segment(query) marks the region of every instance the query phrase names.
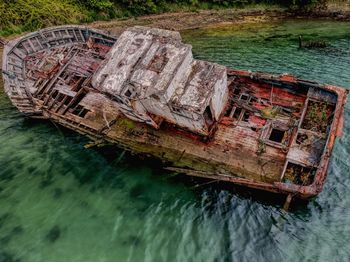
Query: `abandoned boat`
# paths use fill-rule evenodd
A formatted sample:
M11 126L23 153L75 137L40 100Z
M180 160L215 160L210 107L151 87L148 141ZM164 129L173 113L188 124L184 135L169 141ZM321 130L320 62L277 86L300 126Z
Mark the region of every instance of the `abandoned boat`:
M88 136L96 143L114 143L133 152L150 155L162 159L170 170L190 175L231 182L248 187L285 194L290 197L309 198L318 194L322 189L327 173L327 168L336 137L341 135L343 123L343 113L347 95L346 89L298 79L289 75L276 76L268 74L234 70L218 64L194 59L192 55L191 46L183 43L178 32L142 27L129 28L117 38L101 31L81 26L63 26L37 31L5 44L2 69L6 93L14 105L24 114L34 118L50 119L66 127Z

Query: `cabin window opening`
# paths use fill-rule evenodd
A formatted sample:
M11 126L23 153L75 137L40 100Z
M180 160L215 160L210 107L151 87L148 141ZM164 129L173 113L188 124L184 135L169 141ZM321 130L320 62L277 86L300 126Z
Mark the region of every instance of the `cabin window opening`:
M210 106L207 106L204 113L204 117L208 125L211 125L213 122L213 116L211 111Z
M241 93L241 89L239 88L235 88L233 93L236 97L237 96Z
M248 101L249 97L249 95L247 94L243 94L240 96L240 100L247 101Z
M79 114L80 117L84 118L89 111L88 109L84 108L83 108Z
M242 121L247 122L249 122L250 112L249 111L245 111L242 118Z
M62 101L64 97L64 95L63 94L59 94L57 100L57 102L62 102Z
M79 116L81 112L84 108L83 106L79 105L77 105L72 112L72 114Z
M66 106L72 101L72 97L68 96L67 97L65 101L64 100L64 105L66 105Z
M254 105L253 104L258 102L258 99L257 98L252 96L249 102L250 105Z
M229 106L227 108L224 116L228 117L232 117L233 113L235 109L234 104L234 102L231 98L229 101Z
M89 110L84 107L80 105L77 105L72 112L72 114L76 115L83 118L87 115L86 114L91 110Z
M172 111L179 114L181 113L180 109L176 108L177 107L172 107Z
M239 120L240 119L241 111L242 113L242 108L236 107L235 111L234 109L233 117L234 119Z
M125 92L125 97L126 95L129 99L131 97L132 93L129 89Z
M270 134L269 139L271 141L279 143L282 143L285 133L286 132L278 129L273 128Z
M80 82L78 81L81 81L82 77L75 75L74 77L69 80L68 85L72 85L70 84L75 85Z
M53 92L52 97L54 99L57 97L58 93L57 89L56 91Z

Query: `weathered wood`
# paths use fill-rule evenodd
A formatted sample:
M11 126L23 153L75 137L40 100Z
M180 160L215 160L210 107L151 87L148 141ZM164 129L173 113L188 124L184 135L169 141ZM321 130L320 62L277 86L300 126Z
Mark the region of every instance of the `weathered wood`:
M171 166L170 170L191 175L226 181L250 187L288 195L286 206L290 201L291 196L307 198L317 195L323 188L330 156L336 136L340 135L343 121L344 105L348 91L341 88L298 79L288 75L275 76L267 74L233 70L213 63L193 59L190 46L183 44L179 33L165 30L138 27L127 30L117 39L100 31L77 26L66 26L35 32L6 44L3 63L5 90L13 103L22 112L35 117L46 118L86 135L95 141L92 145L114 143L127 150L160 158ZM312 126L318 114L323 114L328 128L324 131L314 131ZM325 110L314 111L309 101L321 101L327 105ZM34 39L40 43L36 45L29 39ZM27 48L26 55L23 48Z
M283 208L285 211L288 211L292 200L293 196L292 194L288 194L285 202Z

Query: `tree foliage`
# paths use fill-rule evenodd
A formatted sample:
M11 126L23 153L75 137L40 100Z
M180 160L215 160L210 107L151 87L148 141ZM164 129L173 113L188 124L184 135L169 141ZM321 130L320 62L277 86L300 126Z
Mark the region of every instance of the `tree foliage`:
M16 27L20 27L24 30L33 30L41 27L59 24L72 23L81 21L85 18L86 14L85 10L67 0L54 1L52 0L0 0L0 29L4 29L4 28L16 30Z
M327 0L208 0L204 1L196 0L103 0L0 0L0 35L6 35L23 31L30 31L38 28L61 24L86 22L95 20L110 19L117 17L134 16L172 11L174 6L180 7L187 7L191 10L215 8L241 7L250 4L258 3L273 4L278 4L289 7L292 9L305 10L309 9L322 8L326 6Z

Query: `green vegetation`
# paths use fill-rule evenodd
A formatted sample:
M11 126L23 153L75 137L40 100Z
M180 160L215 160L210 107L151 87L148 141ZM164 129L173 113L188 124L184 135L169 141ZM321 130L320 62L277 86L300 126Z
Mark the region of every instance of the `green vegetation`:
M327 0L209 0L205 1L193 0L182 0L178 1L164 0L0 0L0 36L5 36L26 31L32 31L44 27L72 23L77 23L90 22L98 20L107 20L126 17L177 11L193 11L205 9L233 8L238 7L244 7L248 5L263 3L269 5L278 4L295 9L300 9L321 7L325 6Z
M49 25L55 25L69 23L77 23L83 21L87 16L86 9L68 0L0 0L0 35L8 35L25 31L29 31Z

